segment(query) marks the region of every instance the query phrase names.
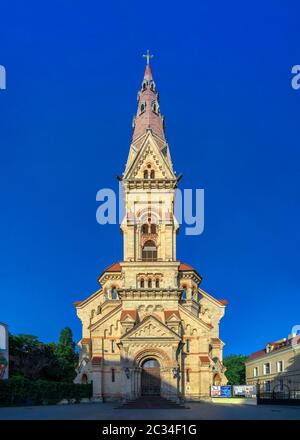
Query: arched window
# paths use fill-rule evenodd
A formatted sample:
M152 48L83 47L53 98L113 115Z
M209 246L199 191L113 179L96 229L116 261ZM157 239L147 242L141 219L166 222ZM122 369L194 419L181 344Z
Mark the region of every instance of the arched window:
M142 250L142 261L157 261L157 249L155 243L151 240L147 240L149 241L146 241Z
M184 287L184 290L181 296L181 300L184 301L186 301L187 297L186 287L185 289Z
M150 174L150 178L153 179L155 178L155 171L153 170L151 170Z
M93 318L95 314L95 310L92 310L91 313L91 318Z
M145 90L147 85L146 82L143 82L142 86L143 92Z
M160 279L156 279L155 283L155 287L158 288L159 288L159 283L160 285L159 280Z
M140 287L143 288L144 288L145 283L144 285L144 279L142 278L140 282Z
M148 170L144 170L144 179L148 179Z
M111 378L112 382L115 382L115 369L111 369Z
M143 234L147 234L148 232L148 225L147 224L143 224L142 227L142 232Z
M147 106L143 103L142 102L140 109L141 113L143 113L145 111L146 107Z
M101 305L98 305L97 308L97 314L100 314L101 312Z
M150 279L148 279L148 288L152 288L152 280Z
M111 298L113 300L117 300L118 298L118 294L116 288L117 287L112 287Z
M151 234L156 234L156 225L155 224L151 224Z

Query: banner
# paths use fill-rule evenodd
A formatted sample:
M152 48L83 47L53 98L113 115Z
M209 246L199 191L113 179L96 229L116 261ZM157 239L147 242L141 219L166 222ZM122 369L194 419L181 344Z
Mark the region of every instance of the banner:
M8 347L8 328L6 324L0 323L0 380L3 379L7 379L8 377L9 354Z
M249 398L253 398L256 397L256 385L241 385L237 386L233 386L233 396L240 396Z
M211 397L231 397L231 386L229 385L222 385L218 386L211 386Z

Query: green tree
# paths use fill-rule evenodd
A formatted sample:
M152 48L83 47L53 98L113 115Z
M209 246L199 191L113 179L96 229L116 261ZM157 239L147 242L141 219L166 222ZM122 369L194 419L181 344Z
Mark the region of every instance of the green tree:
M75 371L78 361L78 356L75 350L76 345L73 340L73 336L72 331L68 326L61 330L58 344L57 344L55 352L57 357L60 364L61 371L65 381L73 381L76 375L76 371Z
M60 366L54 349L53 344L45 344L39 341L36 336L25 334L14 335L10 334L9 337L10 359L10 376L23 376L29 379L37 379L60 380Z
M23 376L29 379L39 379L64 382L72 382L75 377L76 373L75 369L78 361L78 357L75 348L75 344L73 340L71 328L64 328L61 332L58 344L54 343L46 343L40 342L36 336L24 334L15 335L9 334L10 362L10 376Z
M226 370L225 374L227 378L229 386L230 385L241 385L245 384L246 378L245 369L245 365L244 363L248 356L244 355L236 355L233 354L226 356L223 361L223 363L227 370Z

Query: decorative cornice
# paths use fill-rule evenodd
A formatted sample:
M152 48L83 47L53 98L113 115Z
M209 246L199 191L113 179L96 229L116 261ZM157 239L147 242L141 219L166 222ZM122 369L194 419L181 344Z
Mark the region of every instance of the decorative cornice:
M178 300L182 293L184 289L160 289L162 288L154 289L156 288L150 289L144 289L138 288L124 289L120 288L122 289L117 289L120 300L139 300L143 299L144 300L167 299L171 299Z

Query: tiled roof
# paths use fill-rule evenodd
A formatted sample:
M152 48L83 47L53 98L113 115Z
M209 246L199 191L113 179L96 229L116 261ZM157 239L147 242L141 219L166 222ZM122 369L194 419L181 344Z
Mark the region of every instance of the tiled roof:
M166 322L172 315L176 315L180 321L181 319L181 318L180 314L178 310L166 310L164 311L165 317Z
M115 263L114 263L104 270L103 272L119 272L121 271L121 267L119 263L117 262Z
M201 363L210 363L210 360L208 356L199 356Z
M212 342L215 343L219 343L222 341L218 338L212 338Z
M187 264L183 263L180 263L179 267L179 271L195 271L195 269L191 266Z
M81 304L81 301L77 301L73 302L73 304L75 307Z
M85 344L90 343L90 338L82 338L80 342L82 343L80 344Z
M121 321L125 319L127 315L128 316L129 315L132 319L136 320L137 316L137 311L135 310L123 310L121 313L121 317L120 319Z
M95 365L99 365L101 363L102 359L102 357L100 356L93 356L92 360L92 364Z
M247 361L252 360L265 355L273 353L275 351L288 347L292 345L292 343L296 344L300 344L300 336L296 336L296 337L291 338L281 342L271 342L267 344L273 346L273 349L268 353L267 353L265 348L251 354L247 359Z
M218 300L220 303L224 305L228 305L229 302L225 299L220 299L222 300Z

